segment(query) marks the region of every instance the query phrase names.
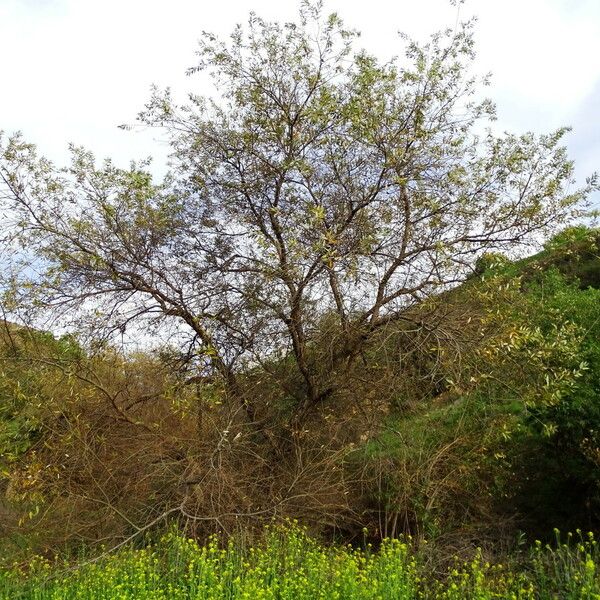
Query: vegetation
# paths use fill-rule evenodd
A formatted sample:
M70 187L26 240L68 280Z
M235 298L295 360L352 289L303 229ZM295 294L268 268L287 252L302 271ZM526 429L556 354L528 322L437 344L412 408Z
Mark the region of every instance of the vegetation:
M153 327L164 336L168 331L190 359L190 369L221 379L229 399L255 428L260 420L252 393L238 379L249 366L287 357L300 382L291 389L279 383L279 393L288 397L290 426L300 429L325 401L335 396L371 338L393 321L409 319L410 307L462 281L481 252L515 249L581 214L582 202L597 183L594 177L581 189L573 188L573 166L560 143L566 128L542 136L478 134L494 120L494 107L477 89L487 81L470 74L474 54L471 22L433 36L425 45L406 39L406 60L382 63L356 46L356 32L349 31L335 14L324 18L320 4L302 3L298 23L272 24L254 15L225 42L205 33L201 41L197 64L189 72L206 71L214 77L219 94L209 98L192 94L188 105L176 106L169 93L156 91L138 118L143 125L160 128L171 144L171 172L163 182L155 185L145 163L120 170L109 161L98 167L91 152L74 147L71 167L59 170L16 134L0 143L0 167L6 208L14 217L13 235L35 258L35 280L27 269L17 279L46 311L68 316L78 330L89 326L97 337ZM328 352L316 355L313 351L324 317L335 331Z
M560 143L564 129L545 136L476 134L494 115L468 71L474 54L470 24L435 36L424 46L406 39L407 63L381 63L354 46L356 37L335 15L324 19L319 5L304 3L297 24L270 24L254 16L225 43L207 34L201 46L199 67L216 75L221 95L212 99L191 96L189 106L176 106L168 93L156 91L140 117L141 124L163 128L172 143L172 173L155 184L145 163L120 170L109 161L98 167L91 153L74 147L71 167L56 168L18 135L0 139L0 201L9 218L0 256L0 578L9 597L268 597L595 598L600 594L594 537L554 544L553 530L597 531L600 510L600 231L578 224L554 231L582 214L587 193L598 187L595 177L573 192L572 165ZM547 240L540 253L523 257L541 238ZM22 569L34 553L43 556L31 569Z
M415 338L415 331L396 325L381 339L374 339L352 378L365 410L347 400L344 420L327 411L288 451L298 453L305 470L291 470L292 460L266 463L272 477L257 469L257 452L267 461L271 442L257 437L234 440L222 434L227 414L215 383L185 383L186 374L172 373L172 355L124 357L109 347L90 356L69 338L59 339L22 327L7 327L3 336L3 415L1 432L4 481L3 544L6 560L27 560L33 550L82 552L93 558L103 548L138 543L171 523L195 538L206 539L212 531L233 536L227 553L200 576L187 570L188 558L172 561L173 548L185 547L202 562L208 552L175 537L141 550L123 550L77 570L67 579L40 580L65 568L57 564L20 575L5 563L4 584L10 598L20 589L26 597L78 597L122 594L192 594L207 576L214 582L213 594L244 594L258 586L266 596L299 586L304 575L330 597L368 597L377 586L396 585L406 597L515 597L520 598L595 597L597 558L593 540L528 550L519 544L538 536L550 543L553 527L597 529L599 512L598 407L600 360L597 311L600 289L581 286L580 272L591 278L600 267L597 230L579 229L554 237L540 254L521 261L493 260L487 269L458 288L418 308L423 316L442 318L449 328L458 316L464 343L456 332L433 348ZM357 550L321 545L297 531L270 533L263 542L262 523L286 517L298 517L321 539L353 542ZM252 370L244 375L271 402L269 383ZM242 568L249 546L260 567ZM412 534L410 546L381 539ZM308 570L290 568L298 551ZM266 562L274 574L267 584L260 574ZM381 553L368 551L366 543L383 544ZM327 575L340 561L340 580ZM386 569L391 569L400 580L387 581ZM454 554L461 557L457 566L448 566ZM370 399L369 389L383 395Z
M0 589L6 598L41 599L147 600L224 599L350 599L443 599L447 600L530 599L560 598L566 600L598 598L600 591L599 560L597 544L592 535L545 547L538 543L519 565L488 564L478 554L468 563L454 562L441 582L432 578L422 556L413 552L409 541L385 540L377 551L354 549L350 546L326 548L317 544L297 527L268 529L264 545L245 548L231 541L223 546L213 537L205 547L199 547L196 542L170 534L155 545L136 550L126 550L79 567L69 578L63 578L70 566L53 564L41 559L31 564L25 574L16 569L0 576Z

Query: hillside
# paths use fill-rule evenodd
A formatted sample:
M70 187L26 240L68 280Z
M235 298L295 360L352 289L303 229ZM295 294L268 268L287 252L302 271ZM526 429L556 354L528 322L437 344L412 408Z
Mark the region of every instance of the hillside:
M257 531L264 522L287 517L299 519L314 534L342 541L385 538L407 533L459 551L478 545L494 552L513 543L519 530L541 539L552 536L552 529L595 529L598 525L600 462L600 312L598 231L579 228L558 235L538 254L514 263L496 255L485 255L478 263L478 274L458 288L421 305L374 337L335 396L327 399L300 431L289 425L286 415L291 401L278 392L284 387L292 398L301 382L283 359L255 368L241 377L245 395L251 391L256 401L260 431L247 425L221 401L219 382L191 376L180 356L167 349L160 355L124 356L109 348L86 354L73 340L13 327L3 334L0 439L2 462L2 544L7 554L115 541L162 528L175 519L190 535L203 539L212 532ZM335 337L325 320L311 352L326 366L326 353L335 352Z

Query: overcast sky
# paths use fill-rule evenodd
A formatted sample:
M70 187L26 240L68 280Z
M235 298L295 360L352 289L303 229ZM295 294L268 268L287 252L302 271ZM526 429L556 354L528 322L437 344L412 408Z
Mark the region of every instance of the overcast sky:
M194 63L194 52L200 32L206 30L225 35L252 10L267 18L282 20L293 18L297 10L296 0L0 0L0 129L7 131L22 130L29 141L35 142L48 157L60 163L65 161L67 142L82 144L95 152L98 157L111 156L120 163L154 154L157 174L164 170L165 150L156 138L156 132L143 134L120 131L117 124L132 121L148 97L151 83L170 87L179 94L192 90L202 93L198 81L185 76L185 69ZM526 131L545 132L564 124L574 127L568 139L570 154L575 159L580 179L600 168L600 0L468 0L459 13L461 18L477 14L478 64L482 72L493 72L492 86L486 91L497 103L500 128L518 133ZM327 0L325 9L338 12L349 25L362 31L361 45L384 59L400 52L398 29L422 39L439 28L454 25L458 11L445 0Z

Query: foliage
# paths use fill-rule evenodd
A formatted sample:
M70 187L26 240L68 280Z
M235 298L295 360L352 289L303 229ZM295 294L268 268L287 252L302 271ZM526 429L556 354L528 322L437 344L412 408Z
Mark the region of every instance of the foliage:
M454 537L455 530L477 538L481 544L499 544L504 535L518 527L545 537L555 522L567 527L595 525L600 496L600 473L598 459L600 416L596 400L599 392L598 331L599 289L582 287L573 276L572 264L589 274L600 272L600 263L581 246L571 240L559 252L550 248L519 263L492 260L481 278L438 298L444 309L443 326L449 330L456 315L448 305L458 305L463 336L455 334L435 347L437 385L419 381L420 391L430 390L383 419L379 428L351 457L351 469L360 469L363 489L368 490L364 522L390 536L399 530L432 537L460 547L463 541ZM387 336L391 348L402 344L398 331ZM580 238L595 238L595 230L577 229ZM418 374L404 366L401 372L418 381ZM571 249L572 262L565 264L562 256ZM432 367L426 366L425 373L433 373Z
M478 94L481 81L471 75L474 54L471 22L435 35L424 45L406 39L406 60L382 63L356 47L356 37L335 14L325 18L320 3L302 2L298 23L269 23L254 15L225 42L205 33L196 68L213 74L219 93L213 98L191 95L186 105L176 105L169 92L156 90L139 117L141 125L160 128L172 144L171 171L160 184L152 180L148 161L123 169L74 146L71 166L58 169L20 136L0 136L0 203L9 220L1 238L0 310L0 508L2 545L25 543L24 553L134 541L174 520L184 534L204 542L214 533L254 535L270 519L298 518L324 539L356 540L365 525L381 553L323 549L295 530L247 557L232 547L199 549L174 537L161 546L105 560L107 583L94 565L80 571L81 584L100 596L114 584L127 596L127 576L151 596L186 594L206 575L215 594L300 594L367 597L379 586L411 598L421 581L405 543L381 540L409 533L462 554L478 544L484 556L494 544L510 544L518 527L545 537L551 525L596 528L600 511L599 231L575 224L550 239L538 255L509 260L582 212L587 194L598 187L594 176L580 189L573 189L573 166L561 144L566 128L542 136L482 133L495 108ZM530 572L504 578L480 559L451 573L436 597L493 597L495 586L520 598L542 593ZM157 580L174 548L198 558L200 571ZM572 585L597 585L584 573L591 549L584 544L572 565ZM56 338L35 328L45 317L50 326L72 334ZM148 352L127 352L125 341L141 340ZM325 575L331 564L340 565L341 580ZM570 561L570 547L547 555ZM76 592L59 581L56 594Z
M508 257L501 253L487 252L479 256L475 264L475 274L482 275L485 271L506 265L509 261Z
M54 398L57 388L66 383L54 367L70 365L81 356L81 350L72 338L66 336L58 340L50 334L12 325L4 322L0 331L0 458L0 465L5 469L8 463L16 460L33 445L39 437L42 424L44 420L60 409ZM69 404L68 399L64 397L59 400L64 403L63 408Z
M528 260L521 267L514 265L488 272L479 291L485 307L485 327L492 333L476 351L473 366L469 371L478 394L487 396L491 402L509 404L516 402L521 408L520 417L504 433L507 439L505 458L515 474L505 482L522 515L527 513L530 525L535 522L538 536L559 520L565 527L593 522L600 499L600 475L598 459L600 414L596 400L600 389L600 370L598 337L600 290L590 287L582 290L580 280L573 278L574 268L592 276L598 273L597 257L589 254L588 241L581 245L581 240L595 239L597 232L581 228L566 232L549 243L546 250L535 260ZM570 262L564 263L564 254L570 254Z
M471 75L474 52L472 22L434 35L423 45L406 38L406 60L381 62L356 46L357 33L346 29L338 15L323 16L321 3L302 2L298 23L270 23L251 13L246 27L237 26L227 43L208 33L202 37L197 64L189 72L206 71L214 77L219 94L211 98L191 94L188 105L178 106L169 93L156 90L139 118L143 125L161 128L171 143L172 171L162 183L154 184L145 163L121 170L109 161L98 167L91 152L74 147L71 167L59 170L19 136L2 138L0 153L3 204L14 219L7 235L9 245L18 242L36 269L13 267L10 281L18 299L59 313L61 325L80 329L89 324L95 336L145 330L149 324L184 347L193 367L204 375L221 377L232 401L241 406L250 422L256 422L256 407L237 382L237 373L258 362L290 356L304 385L289 419L300 422L339 390L336 376L350 370L371 336L419 302L464 280L480 253L519 248L581 212L586 195L597 186L594 177L583 188L572 190L573 166L561 144L565 128L540 136L478 134L494 117L494 106L478 92L487 81ZM339 347L325 366L310 353L321 320L326 313L336 317Z
M564 527L593 527L599 501L597 397L600 371L597 328L598 288L582 289L569 265L593 272L599 264L580 247L563 273L551 267L552 257L562 269L562 251L546 250L519 263L495 264L463 286L420 305L371 337L353 368L339 376L336 405L324 406L301 430L289 431L286 422L304 388L290 358L262 363L239 375L238 383L254 401L257 417L270 425L264 438L238 417L239 408L226 402L220 381L190 377L175 349L165 349L160 356L124 355L108 347L87 355L71 341L13 327L13 345L4 345L2 390L11 390L0 426L5 446L3 468L4 485L14 518L5 520L6 541L26 535L30 545L41 549L127 537L157 519L156 528L167 522L160 515L180 516L188 534L203 539L213 531L254 531L273 516L299 518L324 536L352 540L366 525L375 539L405 533L436 540L459 552L473 538L486 550L505 541L508 545L518 527L544 539L554 524ZM310 354L325 369L328 355L339 349L336 317L322 318Z
M369 498L369 510L364 518L367 525L385 536L394 536L406 531L419 539L425 538L454 546L458 552L464 540L451 538L458 530L468 539L476 538L481 545L503 544L504 529L511 531L509 510L499 508L506 499L504 484L509 470L505 460L505 437L518 421L519 406L493 405L474 394L459 399L447 406L440 406L387 420L381 431L352 457L363 470L362 481Z
M369 547L363 550L346 547L326 547L318 544L298 527L267 529L265 543L247 548L231 542L222 546L215 537L206 546L200 547L193 541L169 534L156 545L136 550L126 550L77 567L72 572L70 565L39 559L22 573L18 568L0 573L0 592L5 598L46 600L52 598L157 600L265 598L272 599L407 599L486 600L496 598L539 600L559 597L565 600L597 597L600 593L599 558L596 542L592 536L545 547L537 544L525 563L493 564L484 561L479 552L468 562L456 561L443 580L435 579L422 561L422 556L411 549L410 541L385 540L376 552Z

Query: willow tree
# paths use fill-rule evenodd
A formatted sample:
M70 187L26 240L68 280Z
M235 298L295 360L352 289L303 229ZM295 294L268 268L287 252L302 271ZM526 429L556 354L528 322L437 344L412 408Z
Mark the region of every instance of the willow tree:
M59 310L61 315L92 316L102 331L122 332L136 324L156 324L162 336L171 330L202 373L223 377L232 396L254 420L254 408L237 383L243 369L284 356L293 361L303 383L295 414L304 414L335 393L335 374L348 367L372 334L392 321L409 317L411 306L462 281L482 252L517 249L573 217L595 182L573 192L573 166L561 144L564 128L545 135L495 135L489 126L494 117L494 105L479 94L487 80L471 75L474 53L471 23L434 35L424 45L402 37L405 57L384 62L356 47L358 33L346 29L337 15L324 16L320 4L303 3L296 23L270 23L253 14L224 41L208 33L202 36L197 63L189 72L209 71L215 82L213 96L190 95L186 105L176 103L169 92L155 89L139 120L142 125L161 128L171 143L170 173L161 183L154 183L147 163L121 170L108 161L99 166L90 152L74 147L71 167L60 169L37 155L34 147L15 135L1 142L2 202L14 218L12 230L37 266L28 288L44 310ZM325 369L311 347L324 317L335 322L336 348Z

